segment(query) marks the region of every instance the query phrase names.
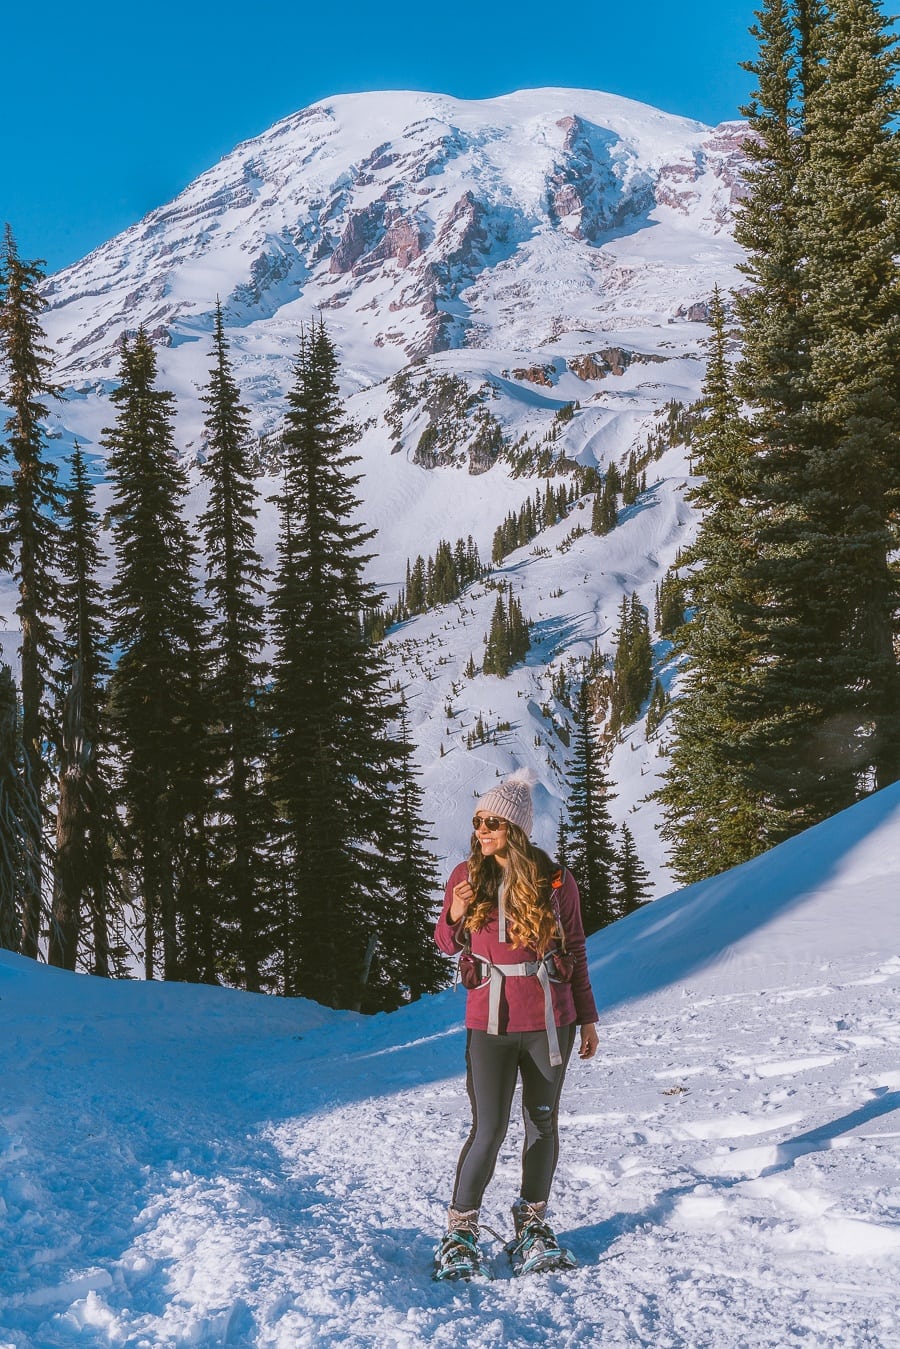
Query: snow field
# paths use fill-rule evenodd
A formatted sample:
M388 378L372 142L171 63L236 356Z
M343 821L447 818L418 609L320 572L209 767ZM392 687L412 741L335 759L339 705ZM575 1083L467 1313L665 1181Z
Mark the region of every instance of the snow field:
M463 1078L462 994L449 991L392 1015L366 1019L306 1004L199 987L106 983L0 956L0 1071L0 1344L20 1349L142 1349L184 1345L290 1349L300 1346L559 1345L650 1346L661 1349L897 1349L900 1336L895 1290L900 1264L900 1008L900 935L894 865L900 843L900 789L894 787L732 873L662 900L589 940L589 957L601 1012L601 1054L593 1064L572 1061L561 1112L562 1151L553 1202L555 1225L581 1261L575 1272L516 1281L492 1238L496 1279L464 1286L432 1284L429 1266L469 1118ZM484 1220L505 1236L517 1187L521 1126L515 1114L485 1205Z

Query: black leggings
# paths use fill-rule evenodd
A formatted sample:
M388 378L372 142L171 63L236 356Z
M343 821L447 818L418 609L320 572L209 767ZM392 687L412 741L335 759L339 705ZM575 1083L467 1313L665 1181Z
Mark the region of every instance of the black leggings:
M507 1131L516 1083L521 1073L525 1139L522 1157L522 1197L532 1203L547 1201L558 1157L558 1108L564 1077L574 1041L575 1025L558 1028L562 1065L551 1067L546 1030L493 1035L481 1030L467 1031L467 1087L472 1109L472 1129L459 1157L452 1204L459 1211L478 1209L495 1168L496 1160Z

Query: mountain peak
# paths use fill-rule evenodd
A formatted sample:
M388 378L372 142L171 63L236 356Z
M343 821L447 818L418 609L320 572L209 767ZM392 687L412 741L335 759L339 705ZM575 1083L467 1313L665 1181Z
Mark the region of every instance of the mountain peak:
M725 233L740 183L740 127L716 130L617 96L584 90L538 89L478 101L407 91L338 95L303 109L238 147L170 202L47 283L51 326L64 372L105 373L118 334L140 321L165 344L175 345L208 328L217 295L222 297L229 325L241 329L278 318L292 327L315 311L332 315L337 331L349 326L372 348L394 348L401 361L465 345L518 345L519 325L506 322L510 276L553 269L559 290L595 300L604 267L598 253L621 232L634 233L663 220L714 238ZM536 287L528 282L515 307L521 313L537 303Z

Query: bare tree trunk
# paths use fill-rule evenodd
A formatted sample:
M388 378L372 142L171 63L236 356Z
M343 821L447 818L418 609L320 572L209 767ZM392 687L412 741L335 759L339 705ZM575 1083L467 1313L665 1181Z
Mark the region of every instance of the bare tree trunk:
M34 544L31 513L21 499L24 495L20 484L21 579L19 611L22 627L21 667L22 735L24 765L23 812L25 830L22 887L22 922L21 953L37 959L40 939L43 835L41 803L43 772L40 706L42 689L34 608ZM21 464L18 477L24 476Z
M21 867L21 745L19 735L19 709L17 692L9 666L0 665L0 947L17 952L20 938L20 914L19 910Z
M79 878L83 871L81 863L84 844L82 815L79 806L80 784L76 773L70 769L61 773L57 822L53 897L49 937L48 960L50 964L71 970L75 969L80 922L81 900Z
M86 870L85 863L86 841L84 796L87 784L87 769L91 751L84 732L83 707L83 669L81 659L73 663L71 686L65 699L63 717L53 896L48 955L49 964L75 970Z
M111 976L109 936L107 914L108 895L105 883L94 893L92 906L93 952L92 973L98 976L107 978Z

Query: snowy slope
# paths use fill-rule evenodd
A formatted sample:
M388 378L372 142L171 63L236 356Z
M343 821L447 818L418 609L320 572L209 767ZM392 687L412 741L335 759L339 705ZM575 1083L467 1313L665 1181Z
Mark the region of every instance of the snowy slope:
M601 1010L601 1055L594 1064L573 1063L562 1106L563 1147L555 1192L555 1221L582 1262L578 1271L531 1281L512 1281L498 1257L496 1282L459 1287L432 1285L427 1270L468 1117L462 1080L462 996L448 992L397 1013L368 1020L298 1003L206 988L99 982L0 956L0 1345L24 1349L98 1349L102 1346L418 1346L651 1345L656 1349L855 1349L900 1347L896 1292L900 1261L900 1018L900 921L895 900L900 848L900 788L891 788L743 867L658 902L591 939L588 952ZM515 1119L486 1203L485 1220L504 1231L516 1187L520 1126Z
M533 620L532 648L524 664L514 668L506 679L480 674L468 681L463 673L471 654L479 666L498 592L485 586L473 586L459 601L404 624L389 640L389 651L399 674L406 679L412 732L426 796L426 816L435 822L436 848L442 857L454 848L476 798L519 763L527 765L536 776L534 837L544 848L554 849L560 805L565 801L567 750L556 727L572 727L572 714L554 698L550 684L559 665L588 656L594 644L610 655L614 652L617 611L623 592L636 592L653 613L654 588L693 532L694 515L683 499L687 477L671 473L684 463L678 451L652 468L661 474L635 506L623 514L615 531L601 539L589 533L567 542L574 527L590 527L590 502L578 504L568 518L542 533L535 543L548 550L548 556L536 556L530 544L512 553L492 575L510 583L526 615ZM609 771L617 793L609 808L617 824L626 818L656 882L667 879L662 847L655 830L657 807L645 799L660 783L660 736L648 740L640 724L615 748ZM487 727L509 724L492 743L466 748L466 739L480 717ZM657 667L669 680L668 643L657 643Z

